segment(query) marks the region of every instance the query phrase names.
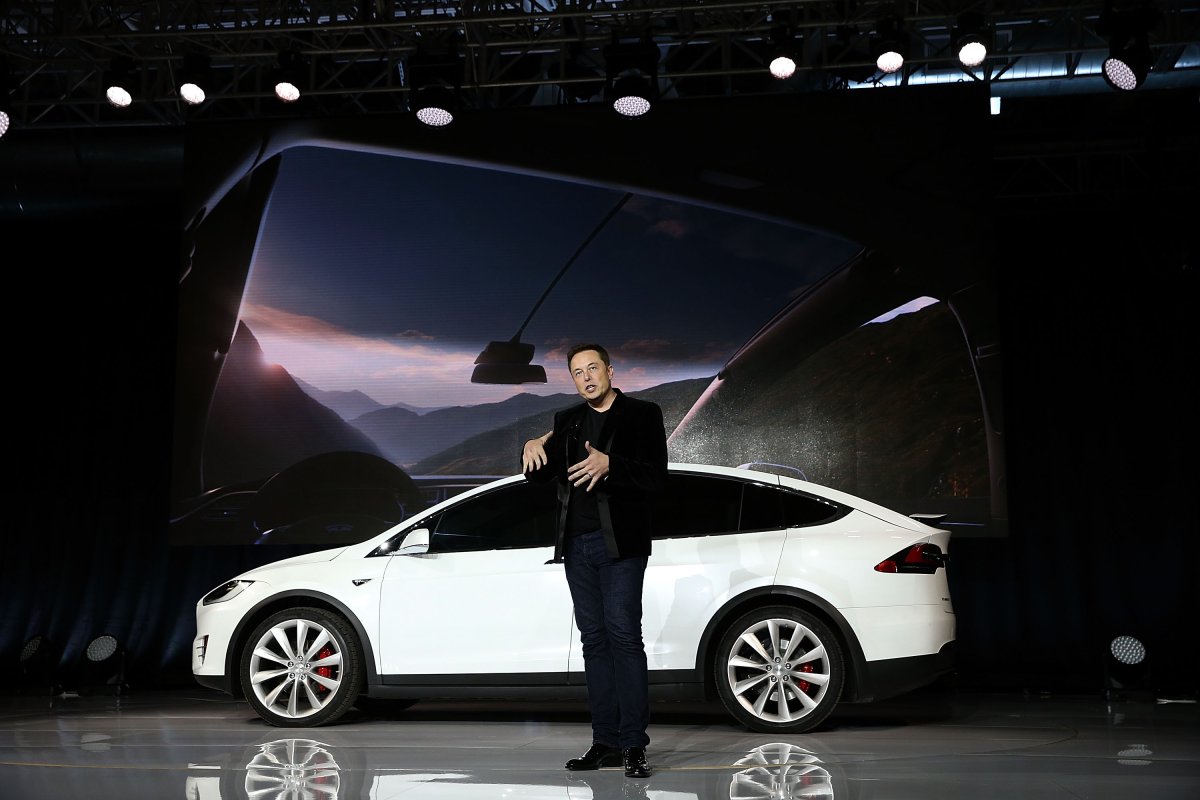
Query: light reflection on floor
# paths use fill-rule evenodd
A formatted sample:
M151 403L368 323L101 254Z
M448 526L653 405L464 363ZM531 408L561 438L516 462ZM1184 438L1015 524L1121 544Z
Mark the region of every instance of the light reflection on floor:
M841 707L819 732L788 736L748 733L711 705L657 704L653 707L649 759L655 774L644 780L626 779L619 768L569 774L561 765L590 744L586 713L578 704L495 702L424 702L396 714L354 712L334 727L287 729L268 727L243 703L198 688L107 697L0 697L0 797L27 800L47 798L177 798L189 800L358 800L494 800L501 798L572 800L742 800L920 798L1115 799L1178 800L1200 798L1200 714L1195 703L1109 702L1101 696L1000 696L946 692L917 693L881 703Z

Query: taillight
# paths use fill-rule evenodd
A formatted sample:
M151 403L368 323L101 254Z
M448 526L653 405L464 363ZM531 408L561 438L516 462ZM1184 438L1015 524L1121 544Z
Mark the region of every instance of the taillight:
M914 544L894 554L876 565L873 570L885 573L902 573L931 574L948 562L948 556L935 544Z

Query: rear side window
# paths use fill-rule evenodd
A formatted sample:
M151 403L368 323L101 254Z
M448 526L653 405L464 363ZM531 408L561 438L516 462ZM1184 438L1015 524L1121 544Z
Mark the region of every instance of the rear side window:
M443 511L431 538L430 552L454 552L553 546L557 520L555 487L551 484L517 483L471 498Z
M667 489L659 496L654 516L655 538L674 538L800 527L832 521L843 515L847 509L830 502L776 487L724 477L678 474L671 474L668 479Z

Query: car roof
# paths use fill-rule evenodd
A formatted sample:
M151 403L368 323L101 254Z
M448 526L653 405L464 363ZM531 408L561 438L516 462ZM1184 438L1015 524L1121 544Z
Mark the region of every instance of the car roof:
M935 529L915 519L857 496L819 484L784 475L779 475L743 466L734 467L687 462L668 462L668 471L674 474L686 473L714 475L745 481L754 481L783 487L820 497L865 513L889 523L919 533L928 533ZM417 513L385 531L354 547L371 544L371 548L389 538L402 528L407 528L423 519L430 517L453 505L504 486L524 482L524 473L518 473L481 484L453 496Z

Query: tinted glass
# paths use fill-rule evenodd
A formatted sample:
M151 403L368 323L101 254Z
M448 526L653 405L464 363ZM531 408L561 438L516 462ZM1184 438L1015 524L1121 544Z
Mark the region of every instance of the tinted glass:
M782 502L784 523L788 527L799 527L831 521L843 515L849 510L828 501L820 500L800 494L779 490Z
M784 492L759 484L744 484L740 530L745 531L779 529L783 527L782 497Z
M668 477L666 488L657 498L654 516L655 538L670 538L716 534L736 531L741 497L741 482L708 476L673 474Z
M519 483L472 498L444 511L431 538L430 552L452 552L553 546L556 524L556 494L553 484Z

